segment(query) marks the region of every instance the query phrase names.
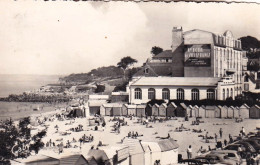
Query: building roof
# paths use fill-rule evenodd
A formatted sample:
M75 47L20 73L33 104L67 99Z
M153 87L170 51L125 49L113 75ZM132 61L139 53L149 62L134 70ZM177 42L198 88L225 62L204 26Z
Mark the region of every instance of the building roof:
M163 152L175 149L179 147L179 146L176 142L176 141L171 138L170 139L158 141L158 143L160 147L162 152Z
M187 108L186 104L182 103L180 103L180 105L183 109L187 109Z
M161 149L158 143L156 142L148 142L142 141L141 143L145 148L147 146L150 150L151 151L154 153L155 152L161 152Z
M172 50L166 50L154 56L153 58L172 58L173 54L172 55Z
M159 107L162 107L167 108L167 104L166 103L162 103Z
M124 146L128 146L129 148L129 154L132 155L139 154L144 152L143 148L139 140L140 139L132 139L126 138L125 140L124 138L123 145Z
M239 108L244 107L249 109L250 107L246 104L244 104L240 106L241 107Z
M122 107L123 104L117 103L106 103L102 105L103 107L108 108L121 107Z
M142 109L146 108L146 105L142 104L138 105L136 105L136 108L142 108Z
M131 86L151 86L155 85L158 86L217 86L217 84L220 79L221 78L207 77L141 77L140 79L131 84Z
M108 103L107 102L106 100L89 100L88 102L88 106L91 107L99 107L103 105L104 103Z
M88 161L84 158L85 157L80 154L75 154L77 155L71 155L64 157L60 158L60 164L65 165L76 165L76 164L80 157L84 157L82 158L85 159L86 163Z
M173 102L169 102L171 103L167 106L171 106L170 105L174 107L175 108L177 108L177 105Z
M215 110L216 108L216 106L208 106L208 105L204 108L207 110Z
M155 103L153 106L153 107L157 107L158 109L159 105Z
M136 105L134 104L124 104L127 108L131 108L135 109L136 107Z
M109 159L106 154L103 150L90 149L88 153L88 156L93 156L97 162L104 161L108 160Z
M19 158L14 160L17 162L22 163L26 163L41 162L47 162L45 163L50 162L58 162L59 164L59 160L55 158L49 156L43 155L32 155L34 156L30 156L25 159Z

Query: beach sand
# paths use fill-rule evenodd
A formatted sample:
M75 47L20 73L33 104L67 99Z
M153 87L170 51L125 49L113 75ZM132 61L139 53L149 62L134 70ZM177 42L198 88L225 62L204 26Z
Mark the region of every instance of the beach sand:
M190 118L190 120L185 122L183 118L179 118L176 120L171 120L161 123L150 123L154 128L146 128L146 126L135 122L137 122L137 117L132 120L125 118L129 126L121 126L120 133L121 134L111 133L112 125L116 122L107 122L113 117L105 117L106 125L105 132L101 131L101 125L98 131L94 131L94 126L89 126L89 119L94 117L89 117L85 118L77 118L74 120L69 120L59 121L56 119L53 121L48 121L44 124L49 125L47 136L43 138L43 142L45 143L51 139L56 145L61 142L56 140L63 138L63 144L66 145L67 140L72 141L73 137L78 141L75 143L71 143L72 146L76 145L80 146L79 140L85 133L88 137L90 134L94 136L94 141L90 143L86 143L82 145L81 150L79 147L75 148L64 148L64 152L61 154L58 153L58 149L53 147L44 148L40 150L39 154L49 155L57 158L74 153L80 153L86 156L89 150L93 145L96 147L99 141L110 146L120 145L121 139L127 136L128 132L137 131L139 135L143 133L143 136L138 138L138 139L146 141L153 141L158 140L158 136L162 137L166 137L169 133L172 138L176 140L179 145L179 152L185 158L187 157L186 150L190 144L192 145L193 151L193 156L197 155L196 153L201 146L207 150L209 145L214 149L216 144L214 139L210 139L209 143L205 143L205 140L202 140L202 137L197 137L200 135L204 135L207 131L209 136L213 136L216 132L219 138L219 129L222 128L223 130L223 138L218 140L224 141L224 138L228 140L228 136L230 133L233 137L238 135L240 131L242 126L244 126L247 133L251 131L255 131L255 127L260 127L260 120L246 119L241 123L236 123L234 119L200 119L205 122L194 126L190 124L194 121L194 118ZM71 128L76 127L80 124L83 125L83 131L79 132L75 132L67 131ZM185 128L190 128L190 131L176 132L174 131L176 128L181 126L182 123ZM59 128L59 132L69 132L72 134L63 136L59 133L55 133L56 131L56 124ZM201 129L203 133L196 133L192 132L192 129ZM39 129L40 130L45 128L37 125L37 130L33 130L35 134ZM76 121L70 125L66 125L66 123L70 123L70 121Z

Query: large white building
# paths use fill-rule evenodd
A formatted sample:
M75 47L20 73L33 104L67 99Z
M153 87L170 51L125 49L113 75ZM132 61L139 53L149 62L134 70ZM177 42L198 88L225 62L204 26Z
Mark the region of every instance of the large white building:
M144 104L153 99L162 100L160 99L167 100L200 100L205 99L216 100L214 99L220 100L224 100L227 98L231 97L234 99L235 84L230 77L219 78L205 77L140 77L142 78L135 79L129 83L128 89L129 95L129 102L132 104Z
M172 33L172 50L167 50L149 59L143 69L135 75L135 79L129 83L129 103L145 103L153 98L148 96L155 91L155 99L165 99L164 94L169 92L169 99L178 99L178 94L183 91L185 100L192 100L211 99L224 100L229 97L235 98L236 95L242 94L243 86L242 76L243 62L243 56L244 52L242 50L241 41L234 38L231 32L227 31L222 35L202 30L195 29L185 32L184 33L181 27L174 27ZM136 90L141 90L141 100L138 95ZM207 96L214 91L214 97L209 97Z

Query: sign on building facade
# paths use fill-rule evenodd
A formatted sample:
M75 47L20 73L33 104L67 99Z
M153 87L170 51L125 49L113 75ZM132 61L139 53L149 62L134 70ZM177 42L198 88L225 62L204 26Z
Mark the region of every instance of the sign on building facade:
M199 44L197 45L185 45L184 52L184 57L185 55L184 62L185 67L203 66L208 67L211 65L211 48L210 44Z

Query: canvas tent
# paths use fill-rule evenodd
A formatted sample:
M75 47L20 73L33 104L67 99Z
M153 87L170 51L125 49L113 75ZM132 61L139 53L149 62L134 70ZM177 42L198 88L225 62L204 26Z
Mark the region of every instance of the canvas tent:
M90 149L88 153L88 156L93 157L94 157L96 161L98 164L98 165L102 165L105 164L103 165L110 163L111 161L107 155L106 154L104 150Z
M192 117L192 110L193 108L190 104L187 108L187 115L188 117Z
M249 110L249 117L252 119L260 119L260 107L257 105L252 106Z
M145 111L146 105L140 104L142 105L137 105L136 108L136 116L141 117L145 117Z
M162 103L159 107L159 116L164 117L166 117L166 112L167 104L166 103Z
M103 104L100 108L100 115L103 116L112 116L112 108L113 108L112 104L106 103L107 104Z
M249 117L249 111L250 107L246 104L242 104L244 105L240 106L239 110L240 108L240 117L243 118L248 119Z
M175 117L175 111L177 107L174 102L171 102L167 107L166 112L166 116L169 117Z
M154 104L152 107L152 116L159 116L159 105L158 104Z

